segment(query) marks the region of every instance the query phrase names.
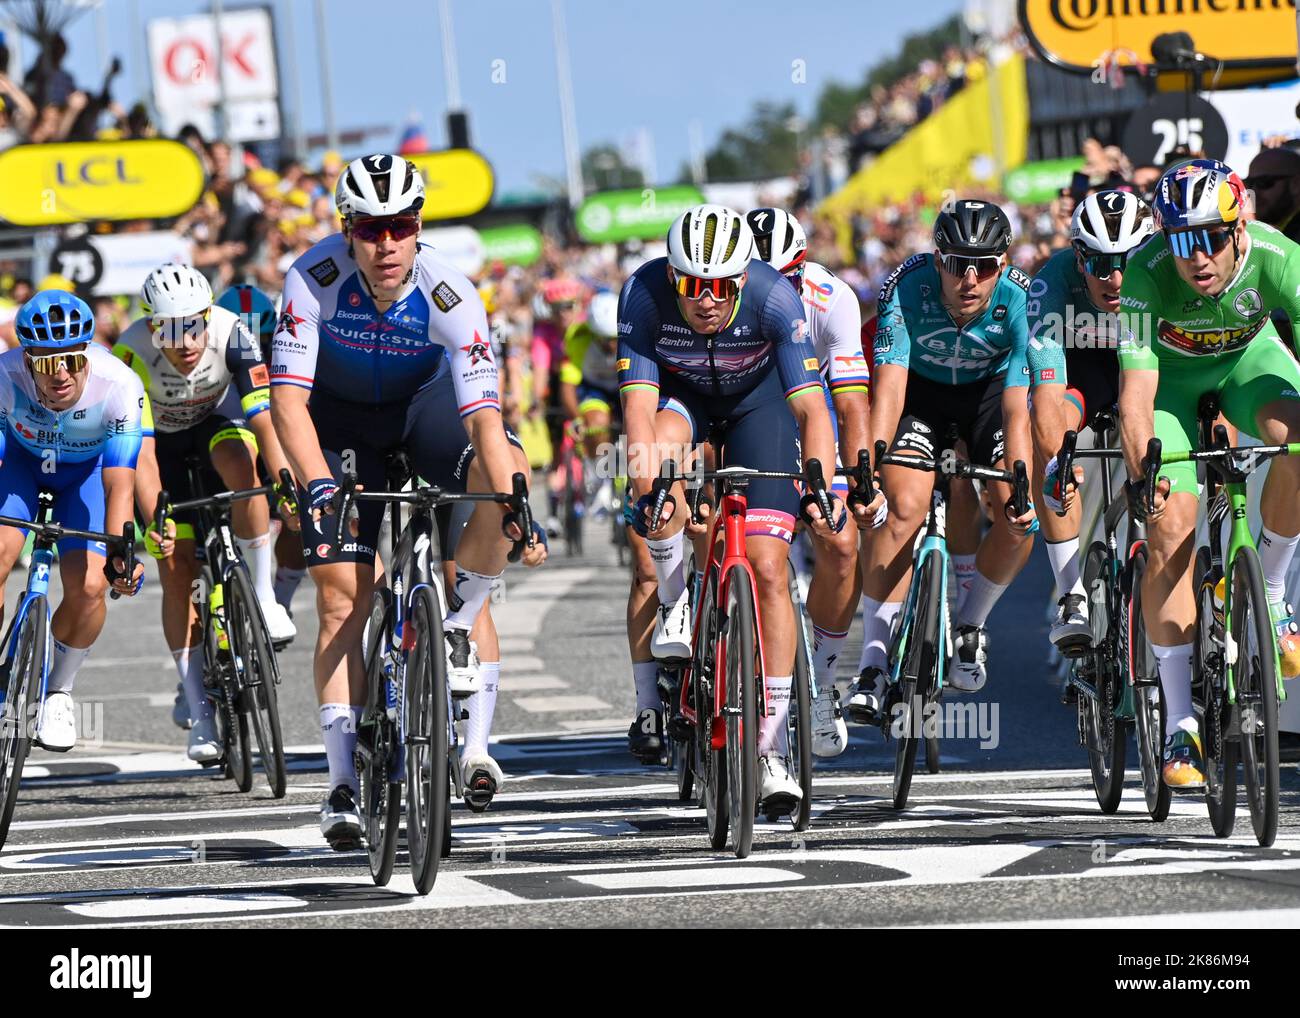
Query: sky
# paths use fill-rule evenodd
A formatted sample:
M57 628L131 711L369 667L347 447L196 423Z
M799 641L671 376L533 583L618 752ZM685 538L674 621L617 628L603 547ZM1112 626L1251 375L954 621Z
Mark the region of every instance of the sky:
M659 183L673 179L690 154L688 123L699 120L706 150L725 128L745 120L755 100L791 101L806 115L826 82L858 82L869 65L894 52L907 33L932 27L962 7L962 0L824 0L816 5L769 1L661 0L654 4L606 0L563 0L580 148L603 142L626 143L639 128L651 134ZM563 179L564 159L549 0L452 0L452 17L463 103L470 116L471 143L493 163L499 193L537 188L540 178ZM432 148L445 146L445 91L438 6L430 0L319 0L326 13L326 54L339 128L390 125L393 130L374 139L375 147L393 147L409 118L420 119ZM66 32L71 53L65 65L79 83L97 88L104 69L102 27L109 51L125 64L114 95L127 105L148 88L143 28L150 19L204 12L209 3L186 0L105 0L102 9L84 14ZM316 0L270 0L280 54L281 107L289 124L295 113L295 90L290 83L291 60L296 60L307 132L325 129L320 47L315 24ZM24 67L35 57L32 45L25 43Z

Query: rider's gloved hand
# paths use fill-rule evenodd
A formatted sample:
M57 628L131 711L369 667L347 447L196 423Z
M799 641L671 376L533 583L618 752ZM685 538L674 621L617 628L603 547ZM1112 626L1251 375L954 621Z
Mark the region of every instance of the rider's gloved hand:
M655 530L672 518L676 509L676 500L670 493L665 498L659 521L651 521L649 517L654 508L657 497L653 491L640 497L636 502L632 522L633 527L637 534L643 538L648 537L651 530Z
M1074 493L1083 482L1083 472L1080 466L1074 465L1072 482L1067 483L1060 473L1057 457L1054 455L1045 463L1042 493L1045 506L1059 516L1063 516L1073 507Z

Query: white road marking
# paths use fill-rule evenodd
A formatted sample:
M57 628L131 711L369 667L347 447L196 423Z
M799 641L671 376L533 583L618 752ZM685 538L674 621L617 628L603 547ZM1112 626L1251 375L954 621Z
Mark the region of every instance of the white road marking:
M608 711L612 706L596 697L588 695L555 695L553 696L537 696L516 698L514 702L521 708L532 713L550 713L574 711Z
M793 871L761 866L742 866L723 868L716 865L697 869L674 870L669 872L637 871L622 873L578 874L570 878L580 883L606 890L627 890L639 888L741 886L791 882L805 879L804 875Z
M626 724L622 719L612 718L604 719L580 720L569 720L560 722L561 726L569 731L596 732L607 732L612 735L624 735Z
M570 684L556 676L547 674L525 675L503 674L499 678L499 691L509 693L547 689L568 688Z
M98 919L138 919L181 914L207 915L281 910L294 907L302 908L308 905L307 901L280 894L253 891L215 895L129 899L66 905L66 910L75 914Z
M533 655L523 654L503 656L501 673L503 678L517 672L541 672L545 666L542 658Z
M1250 911L1240 910L1104 916L1058 919L1025 920L960 924L931 924L926 929L997 929L1026 928L1187 929L1224 928L1279 929L1293 929L1300 925L1300 908L1262 908Z

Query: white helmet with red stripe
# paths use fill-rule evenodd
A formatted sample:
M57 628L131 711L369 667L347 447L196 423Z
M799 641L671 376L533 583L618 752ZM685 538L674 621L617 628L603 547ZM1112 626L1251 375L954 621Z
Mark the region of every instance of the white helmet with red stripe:
M784 274L795 271L807 258L807 239L804 229L794 217L783 210L775 208L759 208L750 211L745 218L753 233L758 257L776 270Z

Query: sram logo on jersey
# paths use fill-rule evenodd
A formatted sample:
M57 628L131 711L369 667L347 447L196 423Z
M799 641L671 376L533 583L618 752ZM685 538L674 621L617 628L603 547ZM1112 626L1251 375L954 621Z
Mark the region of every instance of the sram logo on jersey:
M449 312L460 303L461 299L445 281L440 281L431 293L435 304L444 313Z
M317 283L324 288L334 282L339 276L339 269L332 258L328 258L313 266L309 267L308 272Z

